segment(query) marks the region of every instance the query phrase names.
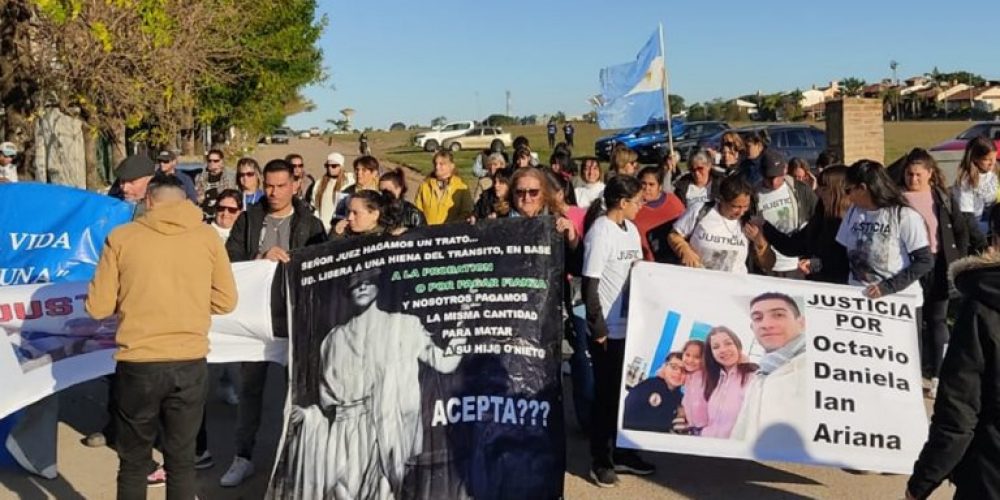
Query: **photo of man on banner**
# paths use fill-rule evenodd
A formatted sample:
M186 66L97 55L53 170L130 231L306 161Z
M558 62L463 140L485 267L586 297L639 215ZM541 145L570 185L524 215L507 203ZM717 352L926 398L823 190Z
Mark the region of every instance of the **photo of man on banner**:
M805 320L797 302L788 295L777 292L765 292L750 301L750 314L751 326L756 342L764 348L765 353L758 362L759 368L744 397L744 403L730 436L734 439L754 441L769 426L779 422L792 425L805 423L808 403L803 373L807 370L805 352L806 345Z

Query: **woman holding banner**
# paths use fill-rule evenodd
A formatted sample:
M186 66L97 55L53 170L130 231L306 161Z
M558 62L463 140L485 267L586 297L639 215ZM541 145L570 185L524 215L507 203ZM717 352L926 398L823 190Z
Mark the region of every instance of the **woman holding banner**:
M633 222L641 206L640 184L636 178L628 175L617 175L608 180L603 196L607 212L599 216L603 205L596 203L590 206L587 219L594 221L587 231L584 243L583 282L583 296L591 339L589 347L595 381L595 397L592 409L590 441L592 461L590 476L600 487L613 487L617 481L617 473L652 474L655 469L632 451L617 450L614 445L623 369L628 309L628 277L634 263L643 259L638 229Z
M701 431L700 436L728 439L742 407L747 388L758 368L756 364L745 362L745 354L739 337L730 329L724 326L718 326L709 331L706 341L707 348L704 353L704 388L701 395L707 403L708 414L708 423Z
M683 265L742 274L747 274L752 263L764 270L769 270L774 265L775 255L758 227L742 221L751 204L754 189L740 176L730 176L721 181L716 202L692 204L675 223L673 232L668 235L668 243Z
M874 299L910 288L920 301L923 294L918 280L933 267L933 259L929 244L927 228L919 213L912 208L880 163L869 160L861 160L849 166L846 179L848 192L852 203L839 228L836 239L847 250L850 269L849 284L863 286L865 296Z
M380 192L369 190L360 190L351 195L347 203L347 218L337 222L331 233L332 239L369 235L380 235L385 234L398 235L405 231L406 227L400 227L401 203L393 194L386 191Z

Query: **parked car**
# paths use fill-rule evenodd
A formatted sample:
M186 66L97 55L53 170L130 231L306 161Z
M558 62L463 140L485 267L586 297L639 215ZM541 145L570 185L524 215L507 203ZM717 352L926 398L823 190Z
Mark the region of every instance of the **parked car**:
M964 154L965 148L969 140L982 136L993 140L995 145L1000 149L1000 121L976 123L953 138L931 147L927 150L935 159L945 178L946 182L950 185L956 177L958 166Z
M502 151L506 148L513 146L513 141L510 133L503 132L500 127L477 127L461 136L445 140L442 147L451 151L492 149Z
M293 135L292 131L286 128L277 128L266 140L266 142L274 144L288 144L290 140Z
M425 151L430 152L434 151L441 147L447 139L458 137L463 135L475 128L475 123L472 121L459 121L446 124L430 131L417 134L414 138L414 145L421 148Z
M780 124L754 125L732 129L744 137L753 132L765 132L768 138L768 148L782 153L786 159L797 157L806 161L811 166L815 166L818 155L825 150L827 145L825 132L813 126L802 124L778 123ZM698 145L698 149L710 148L716 151L721 151L721 137L726 131L722 131L700 141Z
M313 127L309 129L310 134L314 137L318 137L322 135L321 129L318 127Z
M609 160L611 152L616 144L620 143L634 150L647 146L662 138L666 139L667 121L655 121L642 126L626 130L613 135L600 138L595 142L595 156L604 161ZM685 123L682 119L674 118L671 122L672 132L676 138L684 132Z
M683 133L673 136L674 148L679 154L682 161L686 161L697 149L698 142L702 139L724 131L731 128L726 122L718 121L694 121L685 123ZM639 156L640 161L644 163L658 163L666 154L669 144L669 139L665 136L655 138L650 144L640 146L635 149Z

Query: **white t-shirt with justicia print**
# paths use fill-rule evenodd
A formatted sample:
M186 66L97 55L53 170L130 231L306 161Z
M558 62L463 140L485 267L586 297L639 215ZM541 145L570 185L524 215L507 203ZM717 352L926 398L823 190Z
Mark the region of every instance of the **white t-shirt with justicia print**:
M698 203L690 206L674 225L674 230L688 239L688 243L699 257L704 268L742 274L748 274L746 264L749 248L749 242L743 232L741 220L731 220L722 216L714 206L698 221L704 203Z

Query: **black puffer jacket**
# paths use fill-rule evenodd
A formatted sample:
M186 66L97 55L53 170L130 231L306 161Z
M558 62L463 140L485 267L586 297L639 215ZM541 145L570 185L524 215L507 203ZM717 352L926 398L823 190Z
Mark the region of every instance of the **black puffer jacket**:
M955 294L948 277L948 266L969 254L970 246L970 231L967 218L960 212L953 209L951 199L946 192L935 187L932 191L934 203L933 207L938 223L936 236L937 240L938 250L934 257L934 268L921 279L921 283L925 296L930 300L944 300Z
M1000 499L1000 253L992 252L981 256L962 259L952 265L951 273L963 300L940 374L940 382L928 439L920 455L908 484L909 492L917 498L927 498L944 479L950 479L956 486L955 498Z

